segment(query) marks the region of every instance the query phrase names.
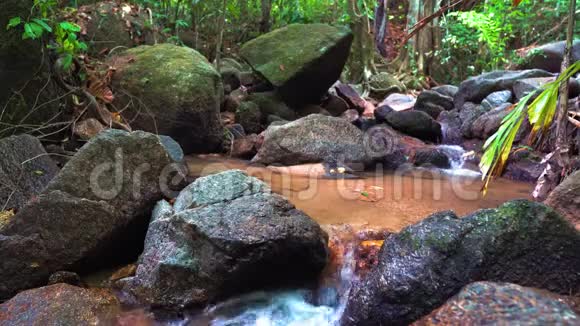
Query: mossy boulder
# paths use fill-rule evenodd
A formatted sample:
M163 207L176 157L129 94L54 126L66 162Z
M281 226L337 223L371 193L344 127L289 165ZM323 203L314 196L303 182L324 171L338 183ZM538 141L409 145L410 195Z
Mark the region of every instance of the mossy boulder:
M253 93L248 96L247 100L252 102L258 105L263 117L267 117L269 115L274 115L279 117L285 120L291 121L297 118L296 112L291 109L275 92L260 92L258 93Z
M272 194L265 183L238 170L231 170L198 179L179 194L173 207L162 201L158 206L156 217L151 222L145 242L145 249L134 277L121 280L119 285L146 304L164 308L175 309L191 306L200 306L244 291L254 291L270 286L284 286L286 282L299 281L306 282L315 280L328 261L328 236L317 223L280 195Z
M353 287L343 318L343 325L392 325L407 324L430 312L460 291L463 286L476 281L492 281L513 283L524 286L540 288L561 294L576 295L580 292L580 233L552 209L544 205L524 200L517 200L505 204L496 209L481 210L460 219L452 212L440 212L387 238L380 251L378 266Z
M124 108L122 115L132 128L170 136L178 142L186 153L215 151L219 149L223 138L223 133L219 113L221 100L223 96L223 88L220 75L203 55L192 49L168 44L162 44L153 46L142 46L128 50L108 62L117 69L113 79L113 84L116 94L114 105L118 108Z
M258 105L252 102L242 102L236 111L236 122L243 126L244 130L247 134L257 133L261 132L263 128L261 123L262 119L262 114Z
M324 24L293 24L261 36L244 44L240 52L242 58L247 61L258 74L271 83L286 102L295 105L311 103L317 104L322 96L339 77L348 58L353 37L351 32L345 28L339 28Z
M369 79L370 92L370 96L375 99L382 101L387 96L392 93L403 93L406 91L406 87L394 76L386 72L382 72L374 75Z

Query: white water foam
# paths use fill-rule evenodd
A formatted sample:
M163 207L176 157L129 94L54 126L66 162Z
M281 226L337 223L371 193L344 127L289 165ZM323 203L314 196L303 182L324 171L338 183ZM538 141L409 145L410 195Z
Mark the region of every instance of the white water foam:
M312 291L302 289L272 292L257 292L241 296L216 305L206 310L207 315L214 316L210 323L211 326L337 326L345 308L351 286L355 278L355 270L354 251L351 246L344 259L344 264L340 270L339 281L334 295L338 295L338 300L330 298L322 298L321 302L336 302L336 304L314 304L311 299L313 295Z

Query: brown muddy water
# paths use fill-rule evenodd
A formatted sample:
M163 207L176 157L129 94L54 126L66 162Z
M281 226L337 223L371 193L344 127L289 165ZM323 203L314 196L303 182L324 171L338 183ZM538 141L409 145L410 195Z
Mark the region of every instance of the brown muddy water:
M230 169L240 169L270 184L272 191L285 196L298 208L302 210L322 225L347 224L357 227L383 228L396 232L423 219L434 212L445 210L454 210L460 217L479 209L496 207L506 201L514 199L531 199L532 185L504 179L496 179L491 185L486 197L479 193L483 182L472 171L468 177L463 170L461 175L448 175L451 171L431 170L410 170L398 172L366 171L357 179L325 179L323 165L317 164L288 167L275 167L251 166L248 161L233 159L212 155L187 157L190 176L198 177Z

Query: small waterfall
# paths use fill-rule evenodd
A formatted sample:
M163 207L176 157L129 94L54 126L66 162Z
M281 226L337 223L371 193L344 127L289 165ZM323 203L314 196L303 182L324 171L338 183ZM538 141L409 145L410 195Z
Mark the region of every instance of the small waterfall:
M446 155L449 159L451 164L451 168L446 170L446 174L454 176L475 177L479 177L481 174L477 171L465 168L465 164L466 160L469 155L461 146L457 145L438 145L437 148Z
M350 246L347 252L344 262L339 271L338 282L335 288L324 291L315 291L302 289L270 292L264 291L247 294L218 304L207 309L205 314L212 317L209 325L214 326L337 326L346 306L347 301L351 286L355 278L355 271L354 246Z

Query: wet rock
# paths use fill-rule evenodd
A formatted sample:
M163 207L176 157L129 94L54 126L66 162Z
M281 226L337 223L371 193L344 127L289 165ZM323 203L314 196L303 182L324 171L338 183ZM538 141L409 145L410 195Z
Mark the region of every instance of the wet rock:
M484 114L488 111L482 105L478 105L470 102L466 102L459 114L461 121L461 126L460 130L463 137L468 138L474 138L474 135L472 133L472 128L475 121Z
M410 95L402 94L395 93L390 95L381 102L377 107L378 108L383 106L387 106L396 111L402 111L412 109L415 105L416 101L415 97Z
M258 144L259 140L259 136L255 134L252 134L242 138L234 140L233 146L232 146L230 154L233 157L241 158L246 159L251 159L257 152Z
M81 281L80 277L77 273L66 271L61 271L51 274L48 281L48 285L51 285L61 283L67 284L75 286L81 286Z
M543 325L576 325L580 323L580 317L566 302L566 298L559 296L509 283L477 282L465 286L458 294L432 313L413 324L417 326L430 325L497 325L520 324L530 325L534 324Z
M533 202L520 200L507 203L496 209L481 210L460 219L453 212L440 212L386 239L380 253L378 266L358 283L353 286L342 321L343 325L390 325L407 324L428 313L460 291L462 287L472 282L489 280L514 283L524 286L536 287L563 294L577 294L580 290L580 253L576 249L580 244L580 233L549 207Z
M454 108L453 102L453 98L449 96L443 95L435 91L431 90L426 90L421 92L417 98L417 101L415 107L420 107L426 104L432 104L440 107L444 110L450 110Z
M388 105L380 105L374 112L375 119L380 123L388 121L386 119L386 118L388 114L395 111L393 108Z
M254 70L264 77L275 87L278 94L288 103L295 105L310 103L319 103L320 99L339 78L350 52L353 35L348 29L337 28L324 24L293 24L261 36L244 44L240 51L242 58L250 64Z
M0 305L0 325L84 325L113 324L116 316L121 310L120 303L111 291L103 289L85 289L65 284L57 284L22 292L10 300Z
M545 202L548 205L552 207L565 217L578 228L580 228L580 171L577 171L566 178L566 179L552 191Z
M540 90L542 86L546 84L555 80L555 77L545 77L543 78L528 78L520 80L513 84L513 89L516 99L519 100L530 93ZM569 82L569 97L574 98L580 94L580 83L577 79L571 78Z
M322 162L328 160L340 162L344 164L364 163L368 161L364 145L364 135L360 130L344 119L319 115L311 115L278 127L270 126L265 133L264 143L251 162L266 164L279 163L285 165L292 165L306 163Z
M353 109L349 109L341 114L340 118L344 119L349 122L354 124L359 118L359 113L357 110Z
M242 102L238 108L236 112L236 116L235 118L236 122L243 126L244 131L248 133L257 133L262 132L263 128L261 124L262 118L262 114L259 106L252 102Z
M508 115L510 111L512 104L510 103L505 103L490 111L485 113L473 121L470 134L472 136L481 139L486 140L498 130L504 117Z
M258 93L253 93L248 96L248 101L254 102L259 106L263 116L275 115L285 120L291 121L297 118L296 113L291 109L273 92L262 92Z
M507 162L505 169L502 175L505 178L518 181L534 183L538 180L546 165L542 163L542 157L527 149L522 149L511 155Z
M136 276L122 281L125 290L129 291L143 302L172 309L202 304L248 290L255 290L268 285L281 285L282 280L313 280L324 267L328 259L327 235L315 222L279 195L270 193L268 188L264 183L236 169L198 179L179 196L186 200L176 202L176 214L170 217L154 220L150 225L145 244L145 249Z
M408 135L424 140L432 142L439 142L442 137L441 125L425 112L413 110L407 111L393 111L386 114L384 118L387 123L395 129Z
M93 2L93 3L79 7L69 19L78 24L81 28L80 38L86 42L91 56L97 56L119 47L130 48L142 45L154 45L157 34L150 22L149 12L144 8L126 3L110 1Z
M341 116L345 111L349 110L349 106L347 102L338 96L336 95L329 94L328 98L324 101L323 106L323 108L327 110L332 116Z
M114 105L119 108L127 108L122 111L123 118L128 121L134 130L140 130L170 136L178 142L186 153L218 151L224 136L219 117L221 100L223 96L223 88L220 75L203 55L192 49L168 44L161 44L153 46L142 46L128 50L109 60L108 64L116 68L112 83L117 92Z
M392 75L386 72L381 72L370 77L369 81L370 91L370 97L379 100L379 101L383 99L387 96L392 93L401 93L406 91L406 87L396 78Z
M438 86L431 89L432 90L446 96L453 97L456 95L459 89L457 86L451 85L441 85L443 86Z
M437 120L440 124L442 129L442 143L452 145L459 145L464 141L461 129L462 124L459 112L456 110L449 111L445 111L440 114Z
M39 194L55 176L58 172L58 168L56 164L45 151L39 140L29 135L21 135L0 139L0 153L2 153L0 160L0 211L5 210L19 210L33 197Z
M485 109L490 110L491 110L509 102L512 98L512 94L511 90L503 90L505 91L500 91L494 92L490 94L483 100L481 104Z
M552 77L553 75L547 71L536 69L531 70L513 71L494 71L470 78L462 82L457 93L454 98L454 102L455 108L461 110L466 102L480 103L483 99L493 92L503 90L510 90L516 81L527 78L542 77Z
M435 147L427 147L419 149L416 151L412 160L416 166L428 166L440 168L445 169L451 168L451 162L449 158L445 152Z
M181 165L183 154L178 144L167 137L161 137L141 131L129 133L118 130L107 130L85 144L67 164L42 194L19 211L0 231L0 277L3 281L0 285L0 298L8 298L20 290L45 284L52 273L64 270L77 271L79 267L100 266L123 255L134 255L138 252L153 204L165 196L171 196L171 190L180 187L185 167Z
M560 73L565 47L565 40L544 45L528 50L524 59L524 63L520 65L521 69L542 69L554 73ZM572 51L572 58L571 63L580 60L580 41L576 40L575 39Z
M360 95L351 85L345 84L339 82L334 88L339 96L345 101L346 101L349 106L349 108L356 109L359 113L363 113L365 109L366 105L366 101Z

